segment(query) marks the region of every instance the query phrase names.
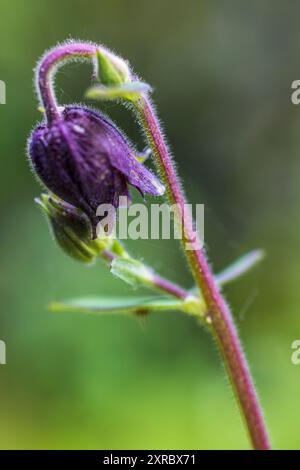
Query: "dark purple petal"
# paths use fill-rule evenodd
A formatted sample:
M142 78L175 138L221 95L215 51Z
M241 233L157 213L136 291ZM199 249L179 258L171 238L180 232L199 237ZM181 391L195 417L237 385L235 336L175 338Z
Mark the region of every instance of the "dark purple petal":
M125 175L128 182L139 190L143 194L149 194L155 196L160 196L164 194L165 188L155 175L154 175L142 164L138 162L134 156L134 152L133 151L120 133L115 134L111 130L115 131L110 124L105 122L108 130L107 137L107 150L110 156L110 162L115 168Z
M139 163L133 155L134 153L129 144L121 133L110 120L93 111L84 108L76 107L68 107L64 112L67 121L69 118L73 122L75 118L79 124L82 119L82 127L84 127L84 121L88 120L91 127L90 138L95 140L95 145L102 149L103 153L107 153L109 156L110 164L124 175L129 183L139 189L142 194L149 194L155 196L159 196L164 194L165 189L157 177L150 172L143 164Z

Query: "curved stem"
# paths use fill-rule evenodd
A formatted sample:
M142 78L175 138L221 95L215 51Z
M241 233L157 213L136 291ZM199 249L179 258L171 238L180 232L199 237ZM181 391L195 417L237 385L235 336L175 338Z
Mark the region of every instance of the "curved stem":
M247 362L243 353L231 313L219 290L199 240L194 241L192 250L185 250L186 242L194 239L193 221L190 215L185 209L185 198L182 191L165 141L152 105L146 95L134 106L145 131L155 157L156 164L167 189L167 197L171 205L176 204L178 209L177 221L184 226L182 241L185 254L195 280L203 295L208 311L206 319L219 346L243 416L245 421L252 444L255 449L270 449L269 440L260 406L251 377Z

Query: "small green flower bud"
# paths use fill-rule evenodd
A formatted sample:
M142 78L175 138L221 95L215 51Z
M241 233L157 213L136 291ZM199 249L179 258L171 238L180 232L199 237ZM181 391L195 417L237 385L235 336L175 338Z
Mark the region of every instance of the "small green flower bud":
M40 198L36 198L35 200L43 210L47 217L55 240L62 249L70 256L79 261L87 263L91 263L99 253L99 248L97 240L92 240L92 229L91 224L87 216L79 209L59 199L47 194L42 194Z
M96 67L98 79L103 85L107 86L116 85L120 85L125 82L129 81L129 70L125 62L118 58L112 56L110 57L98 48L96 51L96 58L97 60Z

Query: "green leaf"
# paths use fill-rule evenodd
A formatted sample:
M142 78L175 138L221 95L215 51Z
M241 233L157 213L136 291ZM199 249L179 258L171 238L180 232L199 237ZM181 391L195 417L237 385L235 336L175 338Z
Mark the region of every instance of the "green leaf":
M136 81L138 82L129 82L118 85L105 86L101 85L97 85L92 87L87 90L86 95L87 98L98 100L106 100L123 99L131 101L134 101L140 97L141 93L145 92L149 92L151 89L150 85L142 82Z
M160 296L162 297L95 297L71 299L69 300L58 302L52 302L48 307L50 311L57 312L72 312L87 313L110 314L131 314L136 315L141 314L145 314L156 311L164 311L183 310L184 302L177 300L173 300L168 297Z
M142 285L153 287L153 274L151 270L141 262L137 260L130 258L115 258L111 264L111 273L117 277L133 287L138 287Z

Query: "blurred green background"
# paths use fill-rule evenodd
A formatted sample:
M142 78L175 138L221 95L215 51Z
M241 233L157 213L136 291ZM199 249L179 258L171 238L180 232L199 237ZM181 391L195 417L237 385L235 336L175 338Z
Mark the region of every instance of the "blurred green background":
M275 448L300 448L300 367L291 364L291 341L300 338L300 108L291 104L291 81L300 78L300 3L293 1L266 0L262 2L168 0L147 2L143 0L78 1L2 0L0 10L0 78L7 84L7 104L0 106L1 301L0 338L7 343L7 365L0 366L0 448L153 448L248 449L248 441L216 350L210 338L194 321L177 314L151 316L145 324L132 319L48 313L45 307L49 301L68 297L93 294L118 295L131 293L121 282L112 279L103 265L87 268L66 257L51 240L46 223L32 199L42 191L30 173L25 151L28 134L40 117L32 83L34 65L44 50L65 39L73 37L101 42L129 59L138 73L155 88L154 96L191 203L205 203L205 237L211 262L216 271L249 249L260 247L266 249L267 257L260 267L226 289L226 296L233 309L261 398ZM130 248L164 274L188 287L192 282L176 243L146 241L130 243ZM73 64L61 70L56 81L60 103L79 102L89 83L90 65ZM103 107L130 136L142 143L131 114L113 103Z

